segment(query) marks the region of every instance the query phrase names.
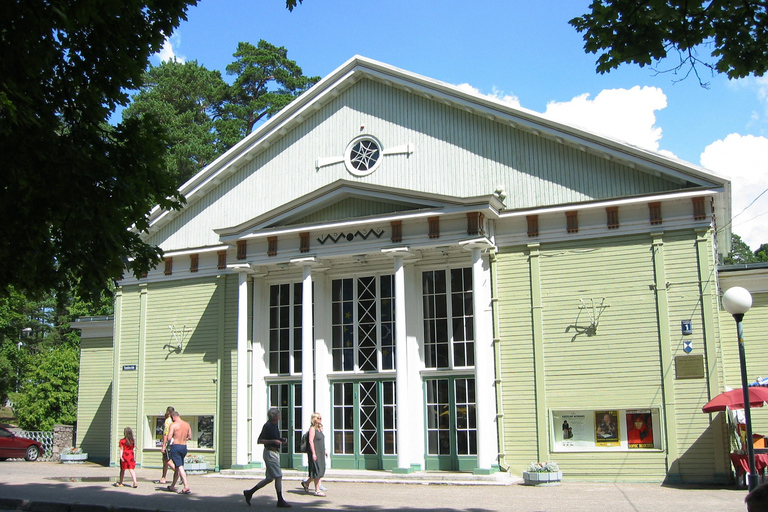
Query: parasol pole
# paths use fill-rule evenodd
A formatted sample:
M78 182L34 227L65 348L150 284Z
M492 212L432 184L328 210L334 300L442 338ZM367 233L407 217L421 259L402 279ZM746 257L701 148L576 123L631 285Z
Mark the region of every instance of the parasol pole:
M724 293L722 301L724 307L728 313L732 314L736 322L743 394L746 429L746 437L747 452L750 470L746 480L750 492L757 487L758 483L755 460L751 419L751 411L748 384L742 322L744 315L750 308L752 304L751 294L745 289L740 287L734 287L729 289Z

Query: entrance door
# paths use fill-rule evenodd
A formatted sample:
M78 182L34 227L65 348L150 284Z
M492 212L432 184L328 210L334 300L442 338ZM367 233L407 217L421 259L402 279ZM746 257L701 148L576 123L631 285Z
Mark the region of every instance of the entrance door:
M379 381L337 382L333 384L333 467L344 469L392 469L397 467L396 448L396 423L395 380Z
M475 388L475 379L470 377L448 377L450 378L430 379L425 380L426 392L427 437L426 470L470 471L477 467L477 434Z
M269 407L279 409L281 414L279 426L281 434L288 438L288 444L282 446L280 457L281 467L292 468L302 468L302 455L300 451L300 439L302 435L301 422L302 405L301 400L301 383L276 383L269 385ZM264 449L261 444L256 449Z

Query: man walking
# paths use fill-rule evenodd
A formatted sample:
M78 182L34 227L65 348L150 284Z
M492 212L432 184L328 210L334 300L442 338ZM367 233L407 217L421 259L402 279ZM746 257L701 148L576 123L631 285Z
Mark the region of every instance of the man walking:
M191 427L187 422L181 419L178 412L174 411L171 416L173 422L169 429L168 437L173 440L170 450L171 459L175 467L172 484L168 488L169 491L176 492L175 486L180 475L184 488L177 494L190 494L191 491L188 485L186 473L184 467L184 459L187 453L187 441L191 439Z
M154 483L167 485L166 475L169 468L174 470L174 466L170 458L170 443L169 430L173 422L172 415L175 410L173 406L168 406L165 413L165 417L163 425L163 435L161 451L162 451L162 460L163 462L161 479Z
M276 408L271 408L268 412L268 420L264 425L261 433L258 439L258 443L264 445L263 456L266 468L266 477L251 489L243 491L246 502L250 506L251 499L253 494L273 481L275 482L275 488L277 495L277 507L287 508L292 506L284 500L282 494L282 472L280 466L280 451L283 444L287 443L288 439L280 436L279 424L281 417L280 411Z

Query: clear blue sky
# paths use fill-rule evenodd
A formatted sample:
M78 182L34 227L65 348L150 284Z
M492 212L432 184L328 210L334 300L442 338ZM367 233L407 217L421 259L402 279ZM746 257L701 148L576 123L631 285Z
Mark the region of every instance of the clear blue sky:
M523 107L555 117L555 106L547 113L549 103L558 102L560 121L576 123L647 148L661 151L729 177L734 181L734 216L743 210L768 184L768 80L751 78L734 82L700 69L711 89L703 89L694 75L680 82L681 76L628 65L603 76L595 72L596 55L584 53L582 37L568 24L568 20L587 11L589 0L483 1L389 1L306 0L289 13L282 0L201 0L170 39L170 50L179 60L194 60L210 69L225 71L240 40L255 44L261 39L288 49L288 56L303 68L304 74L324 76L357 54L455 85L468 84L482 93L507 98ZM768 238L768 192L734 220L734 228L754 249ZM617 90L611 95L597 96L607 90Z

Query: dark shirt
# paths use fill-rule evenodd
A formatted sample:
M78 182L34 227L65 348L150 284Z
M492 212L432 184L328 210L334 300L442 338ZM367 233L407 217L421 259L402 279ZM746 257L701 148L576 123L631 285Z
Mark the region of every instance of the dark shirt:
M260 443L263 440L280 440L281 438L280 432L279 428L277 424L269 421L264 424L261 434L258 439ZM264 445L269 449L277 451L281 448L271 443Z

